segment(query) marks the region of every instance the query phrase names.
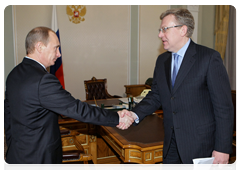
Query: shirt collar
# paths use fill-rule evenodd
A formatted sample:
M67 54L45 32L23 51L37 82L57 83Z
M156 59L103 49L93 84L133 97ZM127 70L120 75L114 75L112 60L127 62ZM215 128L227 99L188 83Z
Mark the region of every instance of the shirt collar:
M190 37L189 39L185 45L177 52L177 54L183 57L184 57L185 54L188 47L190 43ZM175 54L174 52L173 54Z
M34 59L27 56L25 56L25 58L30 59L38 63L46 70L45 66L41 63L35 60Z

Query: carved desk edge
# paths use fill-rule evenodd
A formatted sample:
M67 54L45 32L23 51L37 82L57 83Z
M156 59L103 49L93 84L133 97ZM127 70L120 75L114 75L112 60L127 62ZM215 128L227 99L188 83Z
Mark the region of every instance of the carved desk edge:
M131 162L131 163L148 164L153 164L158 162L162 162L163 141L162 143L154 146L152 146L143 148L139 146L136 144L124 144L120 141L110 132L108 130L106 127L102 126L102 128L98 129L98 132L111 147L117 152L120 157L121 160L126 163Z

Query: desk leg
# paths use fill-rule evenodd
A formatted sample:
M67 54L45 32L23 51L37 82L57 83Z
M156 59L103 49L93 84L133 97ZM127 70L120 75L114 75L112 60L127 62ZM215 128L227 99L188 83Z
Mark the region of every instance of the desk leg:
M120 164L121 162L121 161L117 155L115 155L115 153L112 149L106 142L102 137L98 136L97 141L97 163L100 164Z
M92 159L94 164L97 164L97 136L93 135L89 135L89 139L90 143L89 143L91 151L90 149L90 153L92 154Z
M123 164L122 165L122 170L162 170L162 163L158 163L154 165L148 166L142 166L138 164L130 163L125 163Z

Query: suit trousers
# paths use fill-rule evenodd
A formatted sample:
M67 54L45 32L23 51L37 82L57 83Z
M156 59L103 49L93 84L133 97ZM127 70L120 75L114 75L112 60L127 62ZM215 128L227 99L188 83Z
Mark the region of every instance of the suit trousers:
M173 129L171 140L170 146L167 154L166 157L163 157L163 164L182 164L182 162L179 154L177 145L174 131Z

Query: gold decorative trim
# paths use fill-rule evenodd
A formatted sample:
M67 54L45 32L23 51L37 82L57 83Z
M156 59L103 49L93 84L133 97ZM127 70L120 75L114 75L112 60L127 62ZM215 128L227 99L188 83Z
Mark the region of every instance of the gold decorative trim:
M137 151L129 151L129 158L137 159L142 160L142 154L141 152ZM140 155L141 157L131 156L131 153L135 153L134 152Z
M110 137L106 136L107 139L108 137L108 139L116 148L117 149L118 149L121 154L121 150Z
M91 142L96 142L97 138L95 135L89 135L90 141Z
M162 158L162 155L159 156L155 156L157 152L163 152L163 150L161 149L159 150L155 150L154 153L154 159L158 158Z
M85 21L84 15L85 17L86 13L86 6L84 5L67 5L66 10L67 16L68 14L69 21L74 22L72 23L78 24L84 21Z
M125 151L126 150L122 149L122 156L125 157Z
M152 153L151 152L149 153L145 153L145 161L149 161L152 160ZM151 158L147 159L147 155L151 155L149 157Z
M102 157L97 158L97 160L103 159L116 157L116 155L112 156Z
M65 146L62 146L62 148L66 148L77 147L74 145L69 145Z

